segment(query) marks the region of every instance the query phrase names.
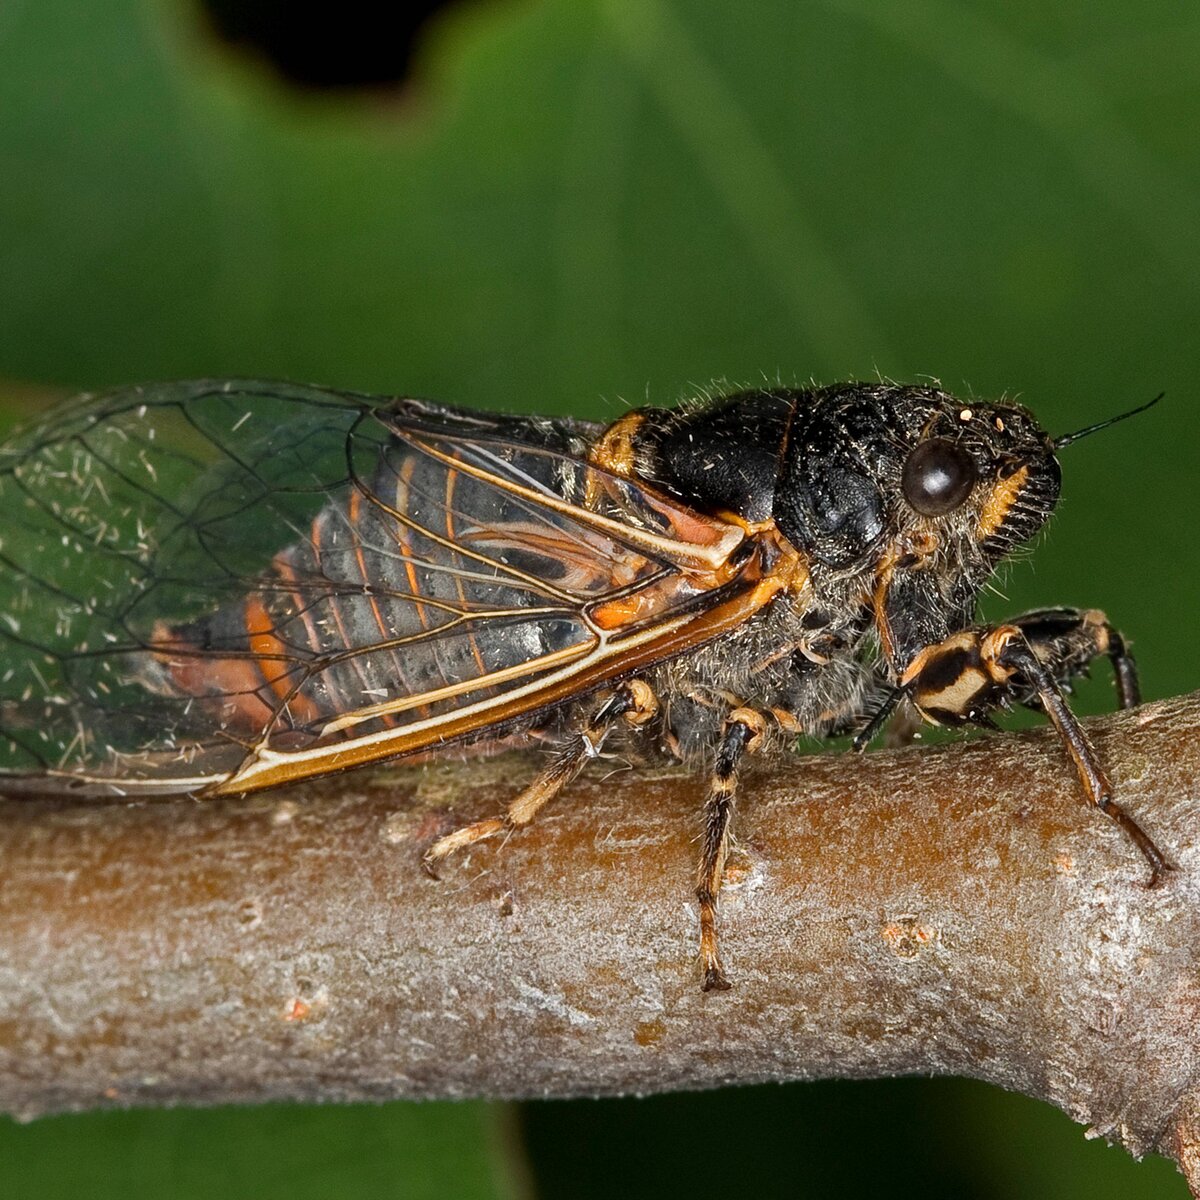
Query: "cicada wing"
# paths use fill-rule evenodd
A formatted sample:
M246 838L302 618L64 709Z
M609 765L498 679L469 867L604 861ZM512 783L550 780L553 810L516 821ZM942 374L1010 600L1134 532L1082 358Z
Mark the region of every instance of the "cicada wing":
M193 621L233 604L267 569L275 553L304 529L348 477L345 447L349 432L369 408L369 400L289 385L199 381L78 398L0 446L0 770L9 777L60 774L63 781L99 780L98 789L128 779L174 791L235 768L245 751L185 698L157 686L148 647L160 627Z
M81 789L102 794L258 787L431 746L510 721L620 672L622 654L649 644L706 605L742 532L690 512L631 482L604 475L581 459L574 426L455 413L410 401L384 401L283 384L200 383L160 386L77 403L0 449L0 510L6 514L0 550L0 774L45 790Z

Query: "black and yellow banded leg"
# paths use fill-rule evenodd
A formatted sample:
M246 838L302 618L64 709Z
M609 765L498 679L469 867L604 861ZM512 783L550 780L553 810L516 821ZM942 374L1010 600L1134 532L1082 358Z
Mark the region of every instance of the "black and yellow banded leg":
M1172 867L1152 839L1113 798L1112 785L1087 734L1063 698L1058 679L1078 672L1081 657L1058 656L1047 663L1029 642L1023 629L1012 623L989 630L965 630L919 652L900 679L918 710L937 723L985 722L987 710L1006 697L1034 704L1048 715L1073 762L1088 800L1113 820L1135 844L1151 868L1148 886L1155 887ZM1118 652L1126 682L1121 688L1122 703L1136 698L1136 675L1122 640ZM1101 619L1093 623L1100 632L1101 653L1110 653L1112 629Z
M1141 698L1136 663L1123 636L1100 610L1061 607L1033 611L1014 618L1010 623L1021 630L1030 646L1051 676L1062 686L1084 671L1095 658L1108 657L1112 665L1120 709L1127 709L1139 705Z
M648 722L658 712L658 701L650 687L640 680L633 680L619 686L596 710L583 726L555 751L547 765L527 787L509 804L503 816L479 821L461 828L441 838L432 845L423 857L424 868L436 878L436 865L452 853L499 833L514 830L529 824L541 809L575 778L589 760L599 756L605 742L619 719L636 726Z
M703 850L698 872L696 893L699 905L701 963L704 977L703 990L728 990L730 986L720 961L716 921L717 907L729 846L739 764L744 754L754 749L762 738L765 726L763 717L752 709L738 708L729 713L719 745L704 809Z

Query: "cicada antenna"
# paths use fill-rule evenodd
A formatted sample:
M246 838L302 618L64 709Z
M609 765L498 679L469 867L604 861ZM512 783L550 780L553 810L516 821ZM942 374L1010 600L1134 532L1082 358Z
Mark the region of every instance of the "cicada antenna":
M1126 412L1100 422L1060 436L1052 440L1052 445L1056 451L1074 442L1117 423L1144 412L1155 406L1165 395L1165 391L1160 393L1150 401Z

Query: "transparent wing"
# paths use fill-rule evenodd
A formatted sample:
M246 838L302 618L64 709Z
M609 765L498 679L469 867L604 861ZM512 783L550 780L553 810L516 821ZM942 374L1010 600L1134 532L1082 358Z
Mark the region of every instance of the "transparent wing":
M683 628L722 602L736 581L729 559L744 534L586 464L587 426L461 413L422 404L255 382L201 382L158 386L76 401L0 448L0 769L9 785L98 793L246 790L430 747L509 723L683 645Z

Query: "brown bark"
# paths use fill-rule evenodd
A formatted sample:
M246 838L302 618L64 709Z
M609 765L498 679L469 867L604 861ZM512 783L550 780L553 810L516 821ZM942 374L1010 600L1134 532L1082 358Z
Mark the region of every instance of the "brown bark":
M966 1074L1047 1100L1130 1152L1172 1155L1200 1188L1200 693L1090 723L1120 796L1180 869L1149 892L1142 857L1110 821L1082 804L1066 758L1050 731L999 736L933 749L795 758L747 775L722 912L723 948L734 991L701 994L691 890L700 783L678 772L592 772L530 830L448 863L441 883L421 874L419 852L456 823L494 811L529 773L525 758L354 774L252 799L100 806L0 800L0 1108L22 1116L102 1106L435 1096L558 1096L656 1091L775 1079L926 1073Z

